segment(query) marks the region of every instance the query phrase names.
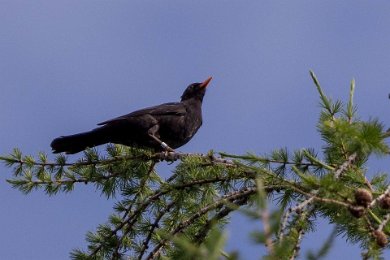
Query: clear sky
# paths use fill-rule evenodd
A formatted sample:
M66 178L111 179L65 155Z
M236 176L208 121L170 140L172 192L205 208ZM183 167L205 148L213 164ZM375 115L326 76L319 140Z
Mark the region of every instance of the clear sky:
M26 153L34 155L41 151L50 152L49 144L53 138L94 128L96 123L148 106L171 101L177 101L188 84L202 81L209 76L214 76L204 100L203 112L204 124L192 141L178 150L189 152L206 152L211 149L240 154L248 151L263 154L281 147L287 147L291 150L306 147L313 147L320 151L322 143L316 131L319 110L317 93L308 73L309 69L314 69L328 96L347 100L350 79L356 78L356 102L362 119L377 117L389 126L388 118L390 83L390 1L362 1L358 0L334 1L182 1L140 1L64 0L58 1L0 0L0 154L7 154L16 146ZM40 190L25 196L4 181L12 171L0 165L0 228L0 259L68 259L70 250L77 247L85 248L85 233L107 220L114 202L100 195L93 187L78 185L73 193L49 197ZM247 232L260 227L258 223L236 214L228 228L229 240L226 251L240 248L242 259L257 259L265 252L261 247L250 242ZM357 259L360 254L359 246L346 246L344 238L338 238L329 259ZM326 221L319 221L317 233L308 237L303 244L303 252L317 248L331 230ZM389 170L389 159L382 158L382 162L367 168L370 173Z

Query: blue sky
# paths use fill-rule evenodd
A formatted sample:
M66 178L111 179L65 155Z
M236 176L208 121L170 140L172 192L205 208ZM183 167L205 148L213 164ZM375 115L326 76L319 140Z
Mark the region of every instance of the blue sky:
M188 152L206 152L211 149L240 154L248 151L263 154L280 147L287 147L291 150L306 147L321 148L322 143L316 131L319 99L308 73L309 69L314 69L328 96L347 100L350 79L356 78L356 102L362 119L377 117L388 126L390 53L390 3L386 1L172 1L86 1L0 0L0 121L0 154L7 154L16 146L27 154L35 154L39 151L50 153L49 143L54 137L91 129L99 122L147 106L178 100L187 85L213 76L203 107L204 124L192 141L178 150ZM80 184L72 193L49 197L40 191L24 196L4 181L12 172L0 165L1 176L0 185L1 208L0 259L68 259L71 248L85 247L84 234L107 219L114 201L107 200L91 187ZM250 242L246 232L261 225L236 214L228 228L229 240L227 250L241 249L243 259L259 258L265 250ZM360 253L358 246L346 246L343 238L338 238L329 259L358 258ZM316 234L310 236L303 242L303 251L317 248L330 230L326 222L320 220ZM389 159L384 158L367 169L371 173L388 170Z

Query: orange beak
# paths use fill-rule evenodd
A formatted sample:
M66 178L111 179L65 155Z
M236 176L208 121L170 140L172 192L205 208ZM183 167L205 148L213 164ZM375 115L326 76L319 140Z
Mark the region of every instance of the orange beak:
M206 88L209 83L212 79L212 77L209 77L209 78L205 80L205 81L201 83L200 88Z

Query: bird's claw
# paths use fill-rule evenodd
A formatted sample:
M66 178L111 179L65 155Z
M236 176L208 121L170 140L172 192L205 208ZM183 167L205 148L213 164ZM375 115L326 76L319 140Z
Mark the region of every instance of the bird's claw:
M165 153L166 151L168 156L168 152L175 152L175 150L174 150L168 146L165 142L161 142L161 146L165 151Z
M166 149L170 147L164 142L161 142L161 147L166 150L168 150Z

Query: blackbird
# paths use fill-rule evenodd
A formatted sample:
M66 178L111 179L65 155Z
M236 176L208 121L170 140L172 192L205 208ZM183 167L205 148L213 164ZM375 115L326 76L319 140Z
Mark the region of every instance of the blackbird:
M64 152L68 154L75 154L88 148L107 143L112 143L143 148L151 148L157 151L174 151L173 149L180 147L187 143L195 134L202 124L202 120L201 105L208 85L212 78L210 77L203 82L190 84L185 90L181 97L181 102L166 103L156 106L146 108L97 124L101 126L88 132L85 132L73 135L59 137L53 140L51 144L54 153L59 153Z

